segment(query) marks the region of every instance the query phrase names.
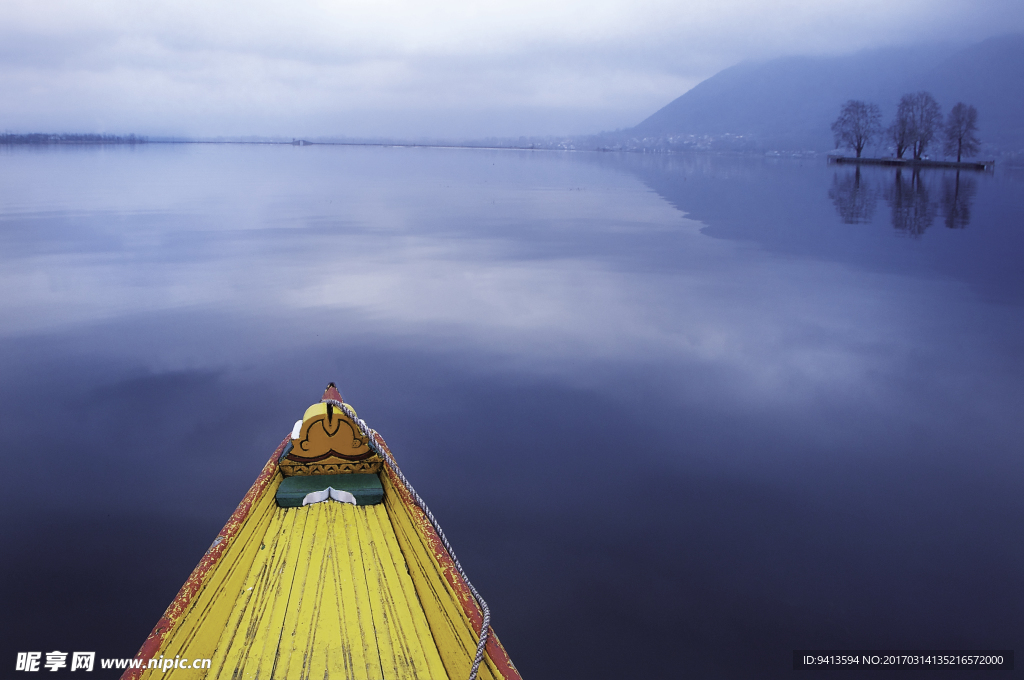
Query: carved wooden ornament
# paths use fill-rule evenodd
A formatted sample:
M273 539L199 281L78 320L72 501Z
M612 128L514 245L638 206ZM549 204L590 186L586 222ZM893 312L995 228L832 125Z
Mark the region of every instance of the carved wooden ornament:
M281 460L280 468L284 476L317 475L330 475L348 473L377 473L380 469L383 460L369 448L368 438L361 433L357 425L339 408L327 403L319 403L311 406L306 410L297 434L292 440L292 450Z

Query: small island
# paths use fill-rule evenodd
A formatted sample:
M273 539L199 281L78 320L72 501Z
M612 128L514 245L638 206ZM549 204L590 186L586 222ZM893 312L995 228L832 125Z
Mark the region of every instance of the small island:
M994 168L994 161L964 161L963 158L977 155L980 145L977 135L977 108L958 101L944 122L939 105L930 93L923 91L905 95L900 100L894 121L886 128L882 129L880 108L875 104L849 99L841 108L840 115L831 126L837 149L844 147L854 150L856 156L829 155L829 162L840 164L865 164L915 168L924 167L935 167L978 170L988 170ZM882 141L895 153L892 157L864 157L861 152L875 139ZM935 142L941 142L943 154L948 158L955 156L956 160L938 160L927 157L925 152Z

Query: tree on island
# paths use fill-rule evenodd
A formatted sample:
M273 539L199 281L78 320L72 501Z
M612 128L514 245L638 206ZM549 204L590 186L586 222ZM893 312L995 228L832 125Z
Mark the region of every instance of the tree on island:
M904 154L911 144L911 127L909 115L904 111L903 102L901 101L900 107L897 112L894 122L887 128L886 133L888 140L892 143L897 158L902 159Z
M911 94L904 94L899 101L899 106L896 111L896 124L906 131L905 141L912 152L914 161L920 161L924 156L928 146L935 137L935 133L942 128L942 112L939 108L939 103L929 92L915 92ZM897 158L903 158L902 154L897 153Z
M945 128L944 151L948 156L956 155L957 162L961 161L961 156L972 156L978 153L980 142L975 134L977 130L977 111L975 107L961 102L955 105L950 112Z
M831 127L837 148L841 145L855 149L857 159L860 158L864 148L881 130L881 114L877 105L855 100L848 100L841 108L840 115Z

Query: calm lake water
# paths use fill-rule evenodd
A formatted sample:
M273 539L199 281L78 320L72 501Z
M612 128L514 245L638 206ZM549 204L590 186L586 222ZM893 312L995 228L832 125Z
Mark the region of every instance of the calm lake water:
M832 167L821 160L390 148L217 145L0 149L0 431L7 443L1 594L6 664L20 651L96 651L99 657L132 656L281 439L330 380L382 435L446 529L465 567L494 611L494 626L525 679L792 677L792 649L1024 649L1024 417L1024 174L1000 168L989 174Z

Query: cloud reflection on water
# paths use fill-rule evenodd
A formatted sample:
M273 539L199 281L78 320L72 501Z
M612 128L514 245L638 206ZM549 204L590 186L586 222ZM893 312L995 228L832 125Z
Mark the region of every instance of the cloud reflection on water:
M701 224L686 219L641 185L604 170L558 159L547 163L534 157L436 152L426 161L421 152L376 152L329 149L298 159L289 148L207 152L147 151L129 158L144 171L123 174L117 191L101 193L87 171L80 185L30 174L19 181L37 186L51 180L55 191L78 188L85 204L73 212L53 212L46 203L5 214L5 241L19 246L6 250L0 283L10 294L0 302L5 336L69 331L73 327L181 310L212 311L230 318L258 318L291 332L262 342L317 345L326 336L412 337L502 357L512 366L556 371L568 357L578 361L709 363L736 373L744 393L782 400L841 382L854 389L870 372L885 371L933 331L926 311L934 302L932 288L886 275L869 275L838 264L800 260L783 267L759 249L704 237ZM264 162L258 183L242 157ZM651 254L669 253L669 264L650 269ZM942 304L951 304L964 294L952 285ZM138 200L152 188L158 189L154 206ZM227 362L234 349L216 354ZM223 155L233 158L226 174Z
M1021 561L1013 546L990 535L1020 528L1018 442L1024 329L1016 305L988 303L974 263L1013 293L1019 285L985 251L1011 230L932 230L922 239L896 239L889 224L841 224L827 191L835 182L828 168L752 164L748 160L386 149L227 147L153 147L132 151L12 153L1 167L0 258L3 434L14 442L24 429L38 433L49 465L24 468L3 503L22 524L3 556L19 582L44 586L67 575L38 566L56 564L61 545L40 546L38 531L64 540L84 568L72 582L120 597L146 598L153 613L108 634L130 653L181 581L274 445L326 380L335 379L389 442L436 510L497 613L499 632L525 673L624 678L639 667L621 641L640 651L647 675L674 675L681 660L716 677L788 675L788 650L808 643L921 644L951 637L1000 645L986 626L1013 621L1013 599L995 598L978 583L999 583L1011 592ZM42 607L16 591L4 599L25 615L18 634L31 644L53 629L70 641L93 602L75 594ZM106 570L150 575L155 587L129 579L122 590L101 580ZM55 384L60 386L68 427L49 428ZM927 260L940 237L981 239L949 242L955 258ZM550 642L572 623L568 656ZM102 535L93 555L77 533ZM51 489L43 514L32 493ZM119 627L117 606L104 615Z
M154 147L141 150L12 154L7 176L0 277L3 337L111 337L82 351L158 367L159 371L218 370L270 359L278 354L369 343L456 355L475 370L556 377L567 384L597 386L610 366L652 367L679 380L674 390L687 403L704 396L729 407L799 408L829 394L886 408L907 390L899 376L910 362L941 368L947 386L975 384L1017 336L1015 316L999 307L979 306L970 285L893 267L879 271L873 257L842 261L820 256L779 258L770 244L708 237L715 230L678 212L674 197L657 182L700 181L700 165L637 182L613 164L550 154L442 150L261 147ZM706 195L764 176L740 161L727 168L728 179L699 190ZM1001 401L1010 377L973 391L970 413ZM831 199L846 191L868 192L877 180L832 180ZM923 180L906 190L897 177L901 201L920 196ZM696 388L685 378L694 371L715 373ZM784 233L766 213L763 235ZM808 222L797 227L807 233L835 233ZM972 195L963 179L957 199ZM736 202L723 193L718 206Z

